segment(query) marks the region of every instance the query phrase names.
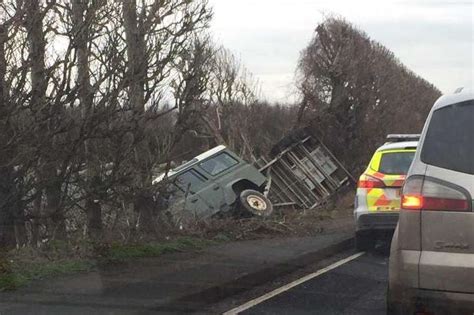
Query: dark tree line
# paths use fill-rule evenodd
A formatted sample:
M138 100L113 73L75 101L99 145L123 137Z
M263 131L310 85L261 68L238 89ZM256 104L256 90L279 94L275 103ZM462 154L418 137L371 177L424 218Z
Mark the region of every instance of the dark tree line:
M385 136L389 133L419 133L434 102L440 95L440 90L405 67L394 55L391 51L343 19L330 17L317 26L312 40L302 53L298 67L299 75L299 88L303 97L298 116L298 122L311 124L329 146L357 176L365 167L374 150L383 143Z
M0 4L0 247L35 246L52 239L88 238L95 240L112 237L124 240L159 233L164 223L160 215L162 208L158 197L162 188L152 184L153 177L170 167L218 144L224 144L250 161L268 153L273 145L292 127L312 124L331 148L354 170L360 168L387 132L418 132L432 102L439 93L434 87L405 68L390 52L344 21L330 18L318 27L314 39L303 53L299 66L301 77L299 84L303 97L300 109L261 101L258 84L241 63L226 49L214 44L206 32L213 13L206 0L2 0Z
M125 239L160 232L160 206L157 197L161 188L151 184L153 177L170 166L172 161L184 160L217 144L225 144L249 159L262 153L292 125L283 117L294 112L285 106L275 106L258 100L258 86L238 60L227 50L212 43L206 32L213 13L206 0L2 0L0 4L0 247L37 245L47 240L86 237L96 240L114 235ZM281 122L277 127L272 124L273 119Z

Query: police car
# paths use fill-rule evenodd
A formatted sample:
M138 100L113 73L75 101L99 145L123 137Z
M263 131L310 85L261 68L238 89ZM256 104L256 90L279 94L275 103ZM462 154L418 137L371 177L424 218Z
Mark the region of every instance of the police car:
M401 189L404 183L406 175L413 160L419 140L419 135L387 135L388 142L376 150L366 170L360 177L358 183L355 201L355 208L354 215L356 223L356 246L358 250L366 250L372 248L378 236L383 233L393 233L398 222L399 211L401 204Z

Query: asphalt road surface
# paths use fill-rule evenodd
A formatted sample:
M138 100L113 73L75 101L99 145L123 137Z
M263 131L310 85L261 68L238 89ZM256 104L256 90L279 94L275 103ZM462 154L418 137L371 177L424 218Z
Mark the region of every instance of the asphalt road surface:
M311 279L250 308L239 314L357 314L385 314L386 293L388 272L388 249L385 245L373 251L365 254Z

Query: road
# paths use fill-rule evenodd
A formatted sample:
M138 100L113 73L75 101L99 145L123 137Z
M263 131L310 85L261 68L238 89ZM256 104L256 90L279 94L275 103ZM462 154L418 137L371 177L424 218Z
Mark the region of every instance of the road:
M196 283L205 285L213 279L219 281L228 274L233 277L249 270L247 262L269 264L273 255L276 260L293 255L295 247L304 245L303 238L293 239L243 242L210 248L205 252L177 253L157 260L152 259L126 264L113 268L38 282L17 292L4 293L0 298L0 314L178 314L186 313L205 314L221 314L244 305L249 305L232 314L384 314L388 267L388 245L380 246L370 253L357 253L348 247L301 265L297 265L295 271L271 275L270 279L251 285L240 282L241 287L222 286L217 290L203 290L199 287L198 295L182 295L186 288L194 289ZM319 235L316 243L310 241L312 247L325 238ZM168 299L175 292L180 299ZM236 255L240 261L230 259ZM334 235L328 234L329 239L333 239ZM305 253L309 247L303 247ZM200 294L205 291L208 296Z
M385 314L385 300L388 272L388 249L385 244L380 248L365 254L311 279L252 307L240 313L248 315L267 314Z

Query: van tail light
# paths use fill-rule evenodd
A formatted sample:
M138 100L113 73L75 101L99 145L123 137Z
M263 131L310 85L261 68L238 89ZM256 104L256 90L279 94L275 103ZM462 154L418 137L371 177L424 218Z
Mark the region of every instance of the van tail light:
M448 211L454 211L459 212L471 210L471 200L467 192L464 192L462 188L452 184L421 176L415 176L408 179L406 182L402 192L402 208L407 210Z
M377 188L384 188L385 186L384 182L381 180L371 176L366 175L362 175L358 183L358 188L364 188L368 189Z

